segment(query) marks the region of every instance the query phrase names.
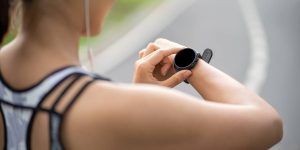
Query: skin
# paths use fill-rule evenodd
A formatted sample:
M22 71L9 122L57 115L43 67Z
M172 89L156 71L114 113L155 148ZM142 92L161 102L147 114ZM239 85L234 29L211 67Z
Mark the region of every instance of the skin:
M282 136L282 121L276 110L263 99L226 74L201 60L192 71L183 71L176 73L172 68L172 61L175 54L185 46L163 39L158 39L139 52L139 58L136 63L133 84L122 84L99 81L89 87L66 116L62 132L63 143L67 149L141 150L152 150L156 149L163 150L183 150L216 149L229 150L240 149L244 150L267 149L281 140ZM49 73L58 68L68 65L80 65L78 54L79 37L85 34L82 0L39 0L25 7L22 26L15 40L1 49L0 58L1 71L6 81L15 88L20 89L25 88L37 82ZM91 0L91 17L92 23L91 28L93 36L101 31L100 27L107 12L113 4L113 0ZM171 88L179 84L186 78L205 100L200 99L175 90ZM44 149L48 147L40 143L47 142L38 136L34 145ZM2 120L0 119L0 131L3 133ZM3 135L0 140L0 146L3 146Z

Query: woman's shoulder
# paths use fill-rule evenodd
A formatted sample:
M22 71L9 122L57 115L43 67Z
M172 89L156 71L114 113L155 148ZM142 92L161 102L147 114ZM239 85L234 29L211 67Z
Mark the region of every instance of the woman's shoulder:
M97 80L87 88L77 100L69 111L66 115L64 123L64 128L62 132L64 145L72 149L109 149L105 143L111 143L108 141L113 138L110 130L112 129L111 127L117 124L118 126L121 122L120 118L124 117L126 112L128 113L130 110L134 109L134 105L136 105L138 101L142 102L140 98L151 91L157 89L152 86L142 85L137 85L123 84L112 82L108 82L104 80ZM89 145L89 148L86 146Z
M62 132L62 138L64 146L70 149L108 149L105 147L100 147L104 145L98 141L104 141L108 138L106 132L108 132L106 127L109 121L109 112L112 112L112 110L117 104L118 99L122 98L123 93L121 88L115 85L115 83L105 81L101 80L97 80L87 88L85 90L77 100L67 114L66 114ZM99 134L103 136L103 138L100 138ZM127 98L123 95L123 99Z
M133 84L124 84L102 81L97 81L90 86L80 97L68 114L67 114L63 132L64 142L67 146L71 146L70 149L87 149L86 145L91 145L90 149L109 149L107 144L112 144L111 141L122 133L116 133L116 131L121 131L125 134L129 135L134 133L124 133L130 131L131 127L127 124L133 121L132 128L134 125L136 129L141 128L151 128L152 123L151 119L160 113L165 114L169 114L164 112L167 105L174 105L176 103L178 104L182 102L176 101L176 97L180 96L179 92L162 87L153 85ZM171 95L175 97L173 103L171 98L165 98ZM155 112L151 116L151 112ZM83 148L79 146L85 145ZM125 129L122 130L122 125ZM79 137L81 141L78 141Z
M252 107L220 104L202 101L195 97L190 96L175 90L158 86L141 84L135 85L121 84L102 81L97 81L88 88L79 98L73 107L66 116L62 132L64 145L69 149L121 149L125 150L130 149L146 149L144 148L156 149L217 149L225 145L229 149L248 149L253 147L253 140L261 136L257 131L265 130L269 123L265 121L265 117L262 115L260 110ZM224 145L218 145L210 144L214 141L225 141ZM245 139L243 135L247 135L249 138ZM222 128L219 127L221 122ZM236 130L239 132L231 132Z

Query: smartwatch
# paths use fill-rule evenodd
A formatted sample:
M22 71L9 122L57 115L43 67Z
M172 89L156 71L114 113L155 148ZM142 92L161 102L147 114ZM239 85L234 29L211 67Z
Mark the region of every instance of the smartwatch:
M193 69L196 65L199 59L203 59L205 62L209 63L213 55L213 53L211 49L205 49L202 55L194 50L190 48L186 48L177 53L174 59L174 67L177 72L183 70L189 70ZM187 83L188 83L186 80L184 81Z

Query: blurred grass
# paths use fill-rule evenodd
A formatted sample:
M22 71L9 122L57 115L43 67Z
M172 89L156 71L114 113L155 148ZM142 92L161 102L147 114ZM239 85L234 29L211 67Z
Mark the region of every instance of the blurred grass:
M15 33L8 33L6 37L5 38L3 44L4 42L4 45L8 43L14 39L15 35Z
M142 7L150 7L154 6L160 2L162 2L162 0L116 0L116 2L108 15L105 20L102 31L105 32L107 32L120 27L125 23L127 18L134 13L138 13L137 11ZM98 36L91 38L89 42L93 43L96 42L101 42L102 38L98 37L101 35L98 35ZM81 46L85 45L87 43L87 39L83 37L81 39Z
M111 11L107 17L105 21L105 23L102 30L105 31L112 30L119 27L125 22L126 18L135 12L141 7L150 6L154 6L152 5L159 3L157 2L161 2L161 0L116 0L116 1ZM6 44L13 40L15 36L15 31L13 31L9 33L4 40L4 44ZM81 38L80 45L85 45L87 41L86 38ZM98 38L96 37L91 40L93 41Z
M117 0L117 1L112 9L111 13L108 16L105 25L105 27L108 27L115 26L122 22L126 19L126 16L128 16L137 10L139 7L147 5L150 6L157 3L158 2L162 1L160 0Z

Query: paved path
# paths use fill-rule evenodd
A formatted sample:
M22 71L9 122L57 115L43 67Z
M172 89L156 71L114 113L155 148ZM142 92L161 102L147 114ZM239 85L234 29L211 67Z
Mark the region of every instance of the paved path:
M272 104L279 111L283 118L284 122L285 135L281 143L273 148L275 150L300 150L300 108L300 74L300 59L297 58L300 56L300 0L256 0L257 7L265 30L269 49L268 55L269 59L269 64L267 68L267 77L259 93ZM160 33L149 39L153 40L157 37L163 37L183 44L192 47L201 51L207 47L213 49L215 53L212 64L240 81L244 83L251 60L251 53L252 47L251 42L251 38L239 4L237 0L228 0L224 1L216 0L197 0L192 6L181 14L166 28ZM131 82L134 63L138 55L132 55L121 64L111 70L106 75L117 81L124 82ZM199 95L190 86L182 84L176 88L194 95ZM143 44L146 46L148 41Z

